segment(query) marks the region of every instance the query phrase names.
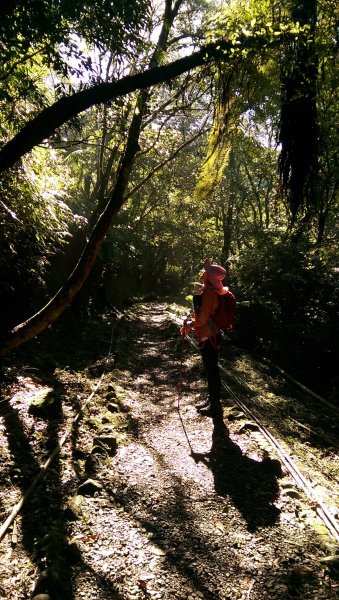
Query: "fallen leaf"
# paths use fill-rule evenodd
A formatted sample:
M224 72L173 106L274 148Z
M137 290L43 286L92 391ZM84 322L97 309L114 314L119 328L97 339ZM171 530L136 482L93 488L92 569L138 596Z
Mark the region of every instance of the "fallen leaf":
M138 582L139 587L146 593L147 591L147 582L145 580L139 579Z
M115 554L115 550L111 548L105 548L103 549L98 551L98 555L99 554L104 557L114 556L113 555Z
M150 546L150 551L154 554L158 556L165 556L166 554L166 552L162 549L160 547L154 546Z
M15 546L16 545L18 540L17 535L17 526L15 521L14 520L13 525L11 540L13 546Z
M99 536L95 535L97 536L85 536L77 538L78 540L84 543L91 544L97 542Z

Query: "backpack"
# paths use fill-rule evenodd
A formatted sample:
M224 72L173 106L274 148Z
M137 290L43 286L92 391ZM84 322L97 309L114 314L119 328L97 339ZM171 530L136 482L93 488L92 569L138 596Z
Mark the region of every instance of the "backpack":
M219 305L215 313L211 317L214 322L222 332L226 333L228 331L232 331L236 314L236 300L234 295L228 290L225 295L219 296Z
M219 305L215 313L211 317L211 318L220 330L225 333L228 331L232 331L234 323L236 312L236 300L234 295L228 290L225 295L218 296L219 300ZM202 296L201 294L193 294L193 301L194 313L199 312L200 308L201 308Z

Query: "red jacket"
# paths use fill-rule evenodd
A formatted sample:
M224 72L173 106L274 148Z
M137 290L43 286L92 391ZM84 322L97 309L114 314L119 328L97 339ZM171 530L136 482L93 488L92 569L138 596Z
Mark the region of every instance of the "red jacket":
M199 339L206 337L211 337L216 335L219 331L217 325L212 321L211 317L215 312L218 307L219 303L218 293L214 290L206 286L201 293L202 299L201 308L195 312L194 319L194 327L196 335Z

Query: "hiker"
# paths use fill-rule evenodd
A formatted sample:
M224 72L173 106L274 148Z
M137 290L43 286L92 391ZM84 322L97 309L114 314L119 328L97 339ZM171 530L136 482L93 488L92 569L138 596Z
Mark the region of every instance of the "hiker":
M200 352L202 357L203 363L207 372L208 390L208 397L203 402L199 403L196 407L200 414L214 418L220 419L223 415L220 399L221 393L221 379L218 364L218 356L221 339L220 329L215 323L212 318L219 305L219 297L229 293L227 288L223 287L222 281L226 276L227 272L223 267L212 263L208 258L203 262L204 270L200 278L203 287L198 299L200 299L200 308L195 307L194 321L186 320L180 330L182 335L187 335L193 328L198 339Z

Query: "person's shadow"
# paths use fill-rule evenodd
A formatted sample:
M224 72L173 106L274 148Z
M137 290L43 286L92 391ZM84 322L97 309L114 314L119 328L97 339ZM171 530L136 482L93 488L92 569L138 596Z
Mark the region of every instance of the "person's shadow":
M218 495L230 497L245 520L249 531L253 532L259 527L271 527L278 521L280 511L274 504L279 492L279 488L277 479L282 476L281 466L279 460L272 460L268 457L264 457L262 461L255 460L244 455L238 445L230 439L227 428L222 420L214 420L214 427L212 437L212 446L210 452L203 454L194 454L193 457L196 462L200 461L207 465L213 473L215 490Z

